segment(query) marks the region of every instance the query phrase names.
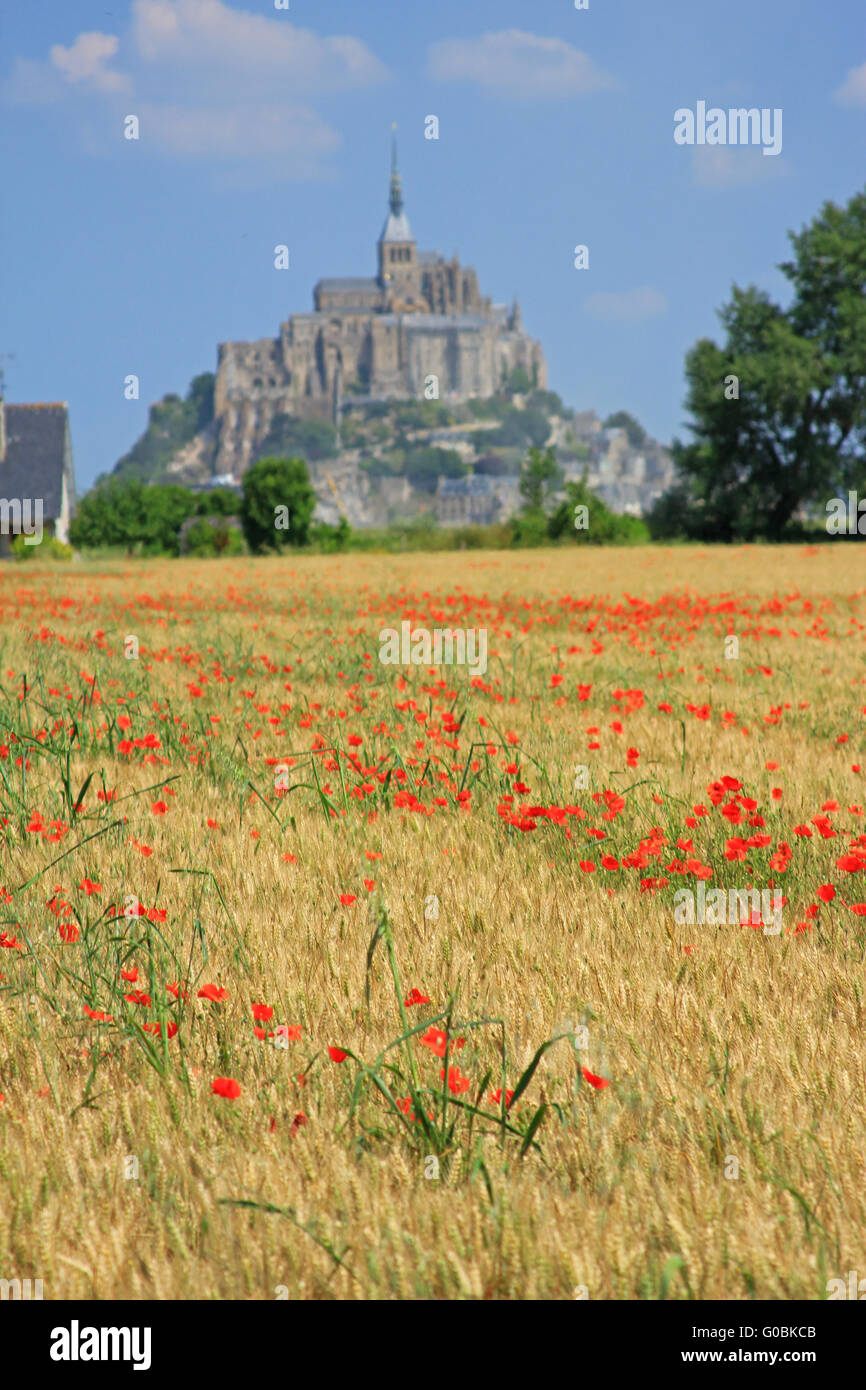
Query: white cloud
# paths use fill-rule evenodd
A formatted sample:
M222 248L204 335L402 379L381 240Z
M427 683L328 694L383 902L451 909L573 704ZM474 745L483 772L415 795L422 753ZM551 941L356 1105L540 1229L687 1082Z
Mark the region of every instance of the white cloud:
M692 153L692 172L693 182L700 187L721 189L747 186L762 182L790 172L789 163L781 156L765 156L760 146L704 146L693 146Z
M72 84L91 88L95 91L105 93L123 92L129 90L131 84L127 75L110 69L105 66L106 61L114 56L118 48L118 40L116 36L95 31L80 33L68 49L57 43L50 50L51 65Z
M121 45L117 36L96 32L81 33L69 47L54 45L46 62L17 59L2 92L8 101L33 104L68 101L74 92L92 105L81 133L92 153L115 142L119 117L130 112L141 117L141 144L178 158L220 160L225 164L243 165L246 182L261 182L253 163L266 164L271 178L317 177L328 171L322 164L339 147L342 138L307 101L323 93L369 86L389 79L388 70L362 41L349 36L324 37L289 23L283 15L252 14L219 0L133 0L131 29L123 40L123 53L133 78L108 67Z
M834 98L839 104L849 106L866 106L866 62L860 66L849 71L843 83L833 94Z
M387 69L361 40L348 36L320 37L311 30L299 28L280 17L268 17L234 9L220 0L133 0L133 39L142 61L164 68L183 68L185 75L196 74L255 83L259 86L277 84L282 92L323 91L370 85L388 77Z
M276 107L272 104L192 108L174 105L144 103L140 112L142 141L154 139L162 149L181 158L260 159L279 160L281 173L291 172L297 176L312 173L320 159L333 153L342 138L310 108L299 106Z
M431 76L443 80L473 81L489 92L504 96L558 98L585 94L618 86L613 78L596 67L588 56L562 39L544 37L514 29L487 33L475 39L448 39L433 44L429 51L429 68Z
M649 286L622 292L597 292L589 296L584 305L584 311L597 317L609 321L635 321L650 318L665 312L668 307L666 297L659 291Z

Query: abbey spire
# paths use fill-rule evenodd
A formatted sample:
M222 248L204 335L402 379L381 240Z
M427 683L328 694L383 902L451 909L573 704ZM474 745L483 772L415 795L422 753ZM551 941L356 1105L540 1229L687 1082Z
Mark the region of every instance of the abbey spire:
M397 160L396 126L392 124L392 145L389 196L389 211L378 244L379 282L393 300L408 304L420 301L420 286L417 247L404 209L402 183Z

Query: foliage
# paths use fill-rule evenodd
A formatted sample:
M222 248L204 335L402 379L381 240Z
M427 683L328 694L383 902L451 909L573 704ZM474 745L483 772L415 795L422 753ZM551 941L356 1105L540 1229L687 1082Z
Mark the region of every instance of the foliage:
M337 451L335 426L329 421L317 418L306 419L279 412L274 418L267 434L258 451L257 460L269 457L297 457L311 461L333 458Z
M645 522L637 517L613 512L588 486L585 476L578 481L569 481L565 487L566 498L553 511L547 521L547 535L554 540L566 540L586 544L632 544L649 540L649 531ZM576 525L579 507L586 507L586 527ZM581 512L579 519L584 520Z
M305 461L299 458L267 458L259 459L242 477L243 499L241 514L245 537L253 552L307 544L316 500ZM284 528L276 525L280 508L288 509L288 522Z
M226 517L238 515L241 504L241 496L230 487L221 487L210 489L200 494L195 509L197 515L204 516L221 516Z
M73 559L74 553L73 548L52 536L45 536L39 544L27 544L26 539L23 535L16 535L12 541L10 548L12 553L17 560L48 559L66 561Z
M625 428L630 447L638 450L646 446L649 441L649 437L646 432L636 419L631 414L624 410L620 410L609 415L603 423L603 428Z
M528 452L522 468L519 486L519 490L527 510L543 510L549 497L561 485L562 477L553 448L545 450L533 446Z
M439 477L455 478L465 476L466 468L458 452L435 446L424 446L410 449L405 454L404 470L410 481L411 485L420 491L435 493Z
M674 441L673 456L690 493L689 516L702 538L720 540L779 538L799 507L833 495L838 488L864 485L866 445L866 191L841 208L828 202L801 234L789 233L794 258L778 266L792 286L793 298L784 311L763 290L734 287L731 298L718 314L726 333L723 346L702 338L686 357L687 399L693 442Z
M177 452L213 420L215 378L213 373L201 373L192 380L184 400L172 392L150 407L147 429L130 451L119 460L113 471L113 475L133 475L145 480L161 480L165 476L167 466Z
M196 511L196 497L190 490L179 485L144 484L138 477L112 475L82 497L70 526L70 538L73 545L86 547L123 546L130 554L138 547L146 554L166 553L176 555L179 549L178 532L184 521Z
M196 557L241 555L246 551L243 535L236 525L230 524L225 514L219 513L212 515L201 515L185 533L181 543L182 552Z

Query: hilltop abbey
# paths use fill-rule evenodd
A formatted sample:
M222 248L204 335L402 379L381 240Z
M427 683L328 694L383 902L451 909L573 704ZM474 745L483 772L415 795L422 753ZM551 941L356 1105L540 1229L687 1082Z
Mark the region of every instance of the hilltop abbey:
M435 252L419 252L406 214L394 145L390 183L389 211L377 245L378 274L371 278L322 279L314 288L314 312L294 314L282 324L277 339L220 344L215 391L213 473L239 476L246 470L277 415L316 416L338 421L343 398L460 400L493 395L514 368L522 368L537 386L546 387L546 368L541 345L524 334L517 302L509 309L481 296L476 272Z

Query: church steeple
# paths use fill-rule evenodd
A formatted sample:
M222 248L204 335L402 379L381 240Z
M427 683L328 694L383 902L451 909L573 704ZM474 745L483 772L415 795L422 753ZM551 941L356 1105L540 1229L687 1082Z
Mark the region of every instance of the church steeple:
M392 142L389 196L389 211L378 244L379 285L386 290L386 303L399 304L405 308L419 304L421 297L421 283L416 244L404 208L402 182L397 163L396 125L392 125Z
M392 122L392 154L389 204L391 212L395 217L399 217L403 209L402 183L398 168L397 159L396 124Z

